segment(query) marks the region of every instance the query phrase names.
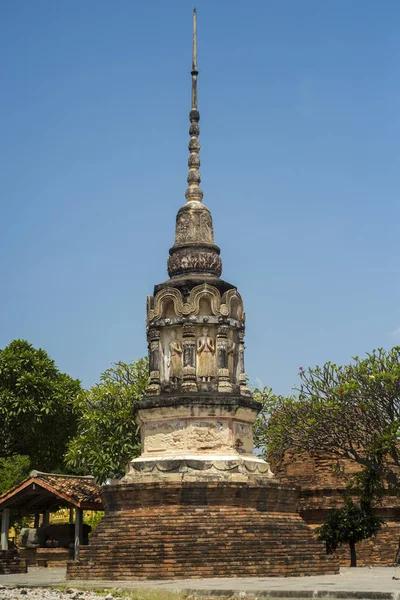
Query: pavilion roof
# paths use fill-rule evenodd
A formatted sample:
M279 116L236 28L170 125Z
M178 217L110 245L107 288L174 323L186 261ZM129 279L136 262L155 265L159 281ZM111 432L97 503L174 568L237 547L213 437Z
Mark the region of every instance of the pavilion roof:
M32 471L29 477L4 494L0 496L0 510L7 508L23 513L42 512L63 504L67 504L85 510L102 510L103 508L99 492L100 487L95 482L94 478L90 476L76 476L45 473L37 471Z

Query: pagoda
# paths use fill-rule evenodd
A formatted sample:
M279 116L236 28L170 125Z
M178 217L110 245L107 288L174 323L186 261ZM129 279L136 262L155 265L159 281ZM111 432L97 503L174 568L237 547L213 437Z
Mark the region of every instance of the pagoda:
M199 130L196 9L193 18L192 86L189 136L189 151L186 202L177 212L175 240L168 257L168 280L155 286L153 295L147 298L147 333L149 360L149 383L145 397L138 403L135 417L141 432L142 454L127 464L126 475L119 481L102 487L101 494L106 514L91 537L89 546L79 548L79 560L68 563L69 579L144 579L328 574L338 572L338 562L325 549L296 511L300 488L280 484L271 471L269 464L253 452L253 424L261 407L247 387L244 358L245 315L242 297L235 286L221 279L222 267L219 247L215 244L211 212L204 203L200 182Z

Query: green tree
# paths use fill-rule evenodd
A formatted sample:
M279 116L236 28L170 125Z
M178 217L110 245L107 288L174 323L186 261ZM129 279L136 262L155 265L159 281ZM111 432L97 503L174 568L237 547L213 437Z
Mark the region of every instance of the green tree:
M35 348L25 340L16 340L0 351L0 460L8 459L17 455L27 456L36 469L48 471L63 469L63 458L66 446L76 432L76 416L74 410L74 400L81 390L80 382L59 371L54 362L44 350Z
M340 509L331 511L324 525L316 529L317 534L319 539L326 542L328 554L334 552L337 548L343 544L348 544L350 549L350 567L357 567L356 548L356 544L361 541L369 538L378 532L382 524L382 519L375 514L372 509L365 506L356 504L352 499L348 498Z
M0 495L4 493L15 486L21 481L27 478L31 469L31 462L28 456L15 455L15 456L8 458L0 459Z
M255 397L262 402L264 407L256 426L256 443L266 447L268 456L277 464L287 451L294 452L327 451L341 458L351 459L364 468L372 469L390 484L398 486L400 467L398 438L400 433L400 347L395 347L388 351L381 349L375 350L362 359L355 357L350 365L341 366L328 362L324 366L307 369L299 368L301 384L296 390L299 394L288 397L274 395L270 390L256 391Z
M316 533L319 539L326 542L327 552L332 553L343 544L348 544L350 549L350 567L357 567L356 544L377 534L383 523L383 519L375 514L372 504L380 500L385 491L379 475L373 469L365 468L352 479L344 495L344 505L339 509L330 512L324 525L316 529ZM358 503L354 502L352 495L358 496Z
M77 436L70 442L66 458L67 465L74 470L78 469L82 472L92 474L99 483L104 483L107 478L123 476L125 464L140 453L140 438L138 428L134 420L133 411L134 407L144 394L147 386L148 376L148 364L147 359L140 359L135 362L128 364L121 362L115 363L101 375L100 382L87 391L82 392L76 400L76 409L79 415Z

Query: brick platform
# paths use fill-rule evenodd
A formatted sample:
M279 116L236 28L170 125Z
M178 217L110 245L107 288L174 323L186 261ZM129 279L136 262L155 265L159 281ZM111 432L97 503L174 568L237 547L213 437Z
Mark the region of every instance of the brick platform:
M68 562L67 575L68 579L142 579L311 575L336 573L340 570L337 559L326 555L325 545L317 541L311 530L296 511L299 489L292 486L283 486L273 482L259 484L237 483L169 483L129 484L103 487L101 493L106 515L91 536L89 546L80 547L80 560Z
M21 560L16 551L14 550L0 550L0 575L18 574L27 572L27 565L25 560Z

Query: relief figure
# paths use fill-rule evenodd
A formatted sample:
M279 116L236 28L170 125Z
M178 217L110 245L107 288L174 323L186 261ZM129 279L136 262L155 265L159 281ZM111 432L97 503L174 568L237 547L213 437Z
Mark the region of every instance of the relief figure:
M175 337L169 344L169 359L168 363L169 369L169 378L174 384L182 379L182 355L183 351L180 342Z
M215 345L213 339L208 336L209 331L206 326L202 331L203 335L198 340L197 351L198 357L197 361L198 369L197 368L198 377L203 381L211 381L211 378L215 377Z

